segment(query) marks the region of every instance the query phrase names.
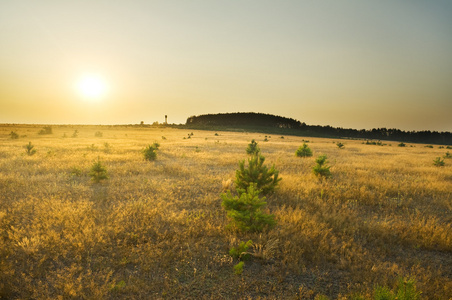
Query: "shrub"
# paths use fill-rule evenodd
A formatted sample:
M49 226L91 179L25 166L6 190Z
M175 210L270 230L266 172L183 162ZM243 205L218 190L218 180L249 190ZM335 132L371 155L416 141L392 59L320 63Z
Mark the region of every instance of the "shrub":
M438 167L444 166L445 164L444 160L441 159L441 157L437 157L434 161L433 159L433 164Z
M302 143L304 144L298 148L295 153L296 156L299 157L311 157L313 155L311 150L306 143Z
M29 156L34 155L36 153L36 149L34 149L34 144L33 146L31 142L29 142L29 144L25 146L26 152Z
M151 161L155 160L157 156L157 151L159 146L161 146L157 143L153 143L153 145L150 145L143 150L143 154L145 159Z
M230 249L229 254L232 257L244 261L249 259L251 254L247 253L248 248L252 246L253 244L252 240L250 240L246 242L240 242L240 244L236 247L238 248L233 247Z
M250 155L257 155L260 151L260 150L256 141L253 139L246 149L246 153Z
M82 175L82 171L79 167L73 166L75 167L72 167L70 171L70 175L73 177L80 177Z
M105 142L104 145L104 152L109 153L111 150L111 145L107 142Z
M433 148L433 145L427 145L424 147L429 148Z
M10 137L12 139L18 139L19 137L19 136L16 132L12 131L11 130Z
M336 143L336 144L339 149L345 148L344 147L345 145L343 143L339 142Z
M242 261L240 262L233 267L234 271L235 274L238 275L242 274L243 270L244 262Z
M50 126L46 126L37 133L41 135L51 134L53 133L52 131L52 127Z
M89 173L89 176L91 176L93 181L96 183L98 183L102 180L107 179L109 178L107 172L106 168L101 162L99 158L98 159L96 162L94 162Z
M102 137L103 135L103 133L99 131L98 131L96 132L95 133L95 137Z
M446 152L446 154L444 156L445 159L449 159L452 158L452 155L448 152Z
M248 165L245 169L245 161L239 161L239 168L236 172L236 178L235 182L237 190L240 193L245 192L251 184L255 183L257 189L261 190L263 194L268 194L274 191L278 184L281 179L278 178L279 172L274 168L274 164L270 169L263 165L265 161L265 157L259 154L255 154L248 159Z
M259 198L260 191L253 182L247 189L246 192L242 193L238 196L233 196L229 190L226 194L221 194L222 202L222 206L227 212L228 218L232 221L230 225L235 227L242 231L260 232L266 228L270 228L277 224L273 215L269 215L262 212L261 208L266 205L265 197Z
M327 156L325 155L320 155L316 160L316 164L312 169L314 174L319 177L327 178L331 177L330 166L325 165L327 162Z
M73 139L74 138L78 137L78 130L75 130L73 134L72 135Z
M398 144L398 147L406 147L406 144L402 142Z
M388 289L390 288L377 286L374 290L374 299L377 300L416 300L420 299L420 295L421 293L416 290L415 281L414 279L406 278L399 278L397 286L394 290Z

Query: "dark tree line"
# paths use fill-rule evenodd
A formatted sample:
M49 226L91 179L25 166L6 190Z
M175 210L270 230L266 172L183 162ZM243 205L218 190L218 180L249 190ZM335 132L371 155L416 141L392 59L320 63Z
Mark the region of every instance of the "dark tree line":
M237 113L209 114L196 116L192 116L187 119L186 125L190 127L220 127L247 128L266 128L272 131L276 131L287 134L307 136L330 137L336 138L339 137L378 140L388 140L419 143L435 144L452 145L452 132L424 131L403 131L398 129L376 128L369 130L362 129L360 130L328 126L312 125L307 125L303 122L293 119L269 114L251 113Z
M243 126L252 127L256 126L263 127L290 128L299 128L302 124L301 122L294 119L268 114L258 113L226 113L222 114L209 114L197 116L192 116L187 119L186 125L205 126L230 126L234 127Z

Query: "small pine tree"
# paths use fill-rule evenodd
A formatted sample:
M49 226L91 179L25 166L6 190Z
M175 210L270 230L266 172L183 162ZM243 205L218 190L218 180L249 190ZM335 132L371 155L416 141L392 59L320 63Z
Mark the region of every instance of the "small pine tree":
M96 162L94 162L89 173L89 176L91 176L93 181L96 183L98 183L102 180L107 179L109 178L106 167L102 164L99 158L98 159Z
M452 158L452 155L448 152L450 151L446 152L446 155L445 153L444 158L448 159Z
M304 144L298 148L295 153L296 156L299 157L311 157L313 155L311 150L306 143L302 143Z
M153 145L150 145L143 150L143 153L145 160L153 161L154 160L157 158L157 151L159 146L161 146L157 143L153 143Z
M12 131L11 130L10 137L12 139L18 139L19 137L19 136L16 132Z
M331 177L330 166L326 166L325 164L327 163L327 156L325 155L320 155L316 160L316 165L312 168L313 172L316 176L326 178Z
M273 215L269 215L262 212L261 208L266 205L265 197L259 198L260 191L254 183L247 188L246 192L242 193L238 196L233 196L229 190L226 194L221 194L223 208L227 211L227 215L230 219L232 221L230 225L236 227L240 230L244 231L259 232L266 228L270 228L277 224Z
M29 156L34 155L36 153L36 149L34 149L34 144L33 146L31 142L29 142L29 144L25 146L26 152Z
M345 145L343 143L339 142L336 143L336 144L339 149L345 148L344 147Z
M75 130L73 134L72 135L73 139L74 138L78 137L78 130Z
M246 153L250 155L255 155L259 154L260 150L256 141L253 139L249 145L248 143L248 146L246 150Z
M252 240L248 240L247 242L240 242L240 244L236 247L232 247L229 252L229 255L234 258L245 261L246 259L247 261L250 257L250 254L247 252L249 247L251 247L253 244Z
M244 263L243 261L242 261L237 264L233 266L234 273L237 275L241 275L243 271Z
M53 133L52 128L51 126L46 126L37 133L41 135L51 134Z
M251 184L255 183L258 190L262 190L262 194L269 194L275 190L281 178L278 178L279 172L275 169L274 164L270 169L263 165L265 161L265 157L258 154L256 154L251 156L248 160L248 165L245 169L245 161L239 161L239 168L236 172L236 178L235 182L237 191L241 193L245 192Z
M433 164L438 167L441 167L445 165L444 159L443 161L441 158L442 157L437 157L434 161L433 159Z

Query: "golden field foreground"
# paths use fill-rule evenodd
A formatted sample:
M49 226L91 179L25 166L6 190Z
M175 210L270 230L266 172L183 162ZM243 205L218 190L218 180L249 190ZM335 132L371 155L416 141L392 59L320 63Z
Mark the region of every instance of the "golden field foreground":
M372 299L376 285L393 289L399 278L414 278L422 299L451 299L452 292L452 159L446 159L443 167L433 166L433 160L446 154L447 149L416 144L398 147L396 141L384 146L367 145L357 140L340 140L345 146L342 150L335 145L339 140L270 135L250 133L202 131L168 128L151 128L108 126L52 126L52 134L38 135L43 126L21 125L0 125L0 298L27 299L111 298L148 299L168 298L233 299L346 299ZM228 221L219 196L234 178L239 161L248 158L245 149L253 138L257 141L268 166L274 165L282 179L278 190L267 198L266 211L275 215L277 226L264 233L239 233L226 228ZM235 274L233 267L239 262L228 254L230 248L250 239L255 244L247 251L255 253L252 259L246 262L241 275ZM333 177L321 181L311 172L316 156L327 154ZM109 179L94 184L88 174L97 158L107 167ZM160 143L156 161L144 161L142 150L154 142ZM315 155L307 158L295 157L295 150L306 140ZM31 141L37 151L34 155L27 155L25 147ZM16 132L20 138L11 139L10 131ZM71 137L76 129L79 136Z

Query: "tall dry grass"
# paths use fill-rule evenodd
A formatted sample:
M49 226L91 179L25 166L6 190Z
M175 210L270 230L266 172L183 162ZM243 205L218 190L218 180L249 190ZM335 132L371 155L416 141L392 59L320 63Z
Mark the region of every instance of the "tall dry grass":
M264 143L265 134L221 132L182 130L178 129L101 126L53 126L53 135L38 135L39 125L1 125L0 133L0 298L35 299L62 298L227 298L312 299L319 295L342 299L358 294L371 299L375 285L394 286L398 277L414 277L425 299L449 299L452 295L452 162L446 161L446 167L433 167L433 159L446 153L442 148L408 147L364 145L361 141L344 140L345 149L337 149L336 140L311 138L308 144L315 154L309 158L296 158L295 151L303 142L301 137L272 136ZM279 190L267 199L268 210L275 215L278 225L271 232L243 234L228 231L226 214L221 207L220 193L230 185L239 161L246 158L245 148L252 138L258 142L267 164L274 164L282 179ZM240 276L234 274L232 267L236 262L227 254L230 248L248 239L253 239L255 254ZM316 158L320 153L328 156L333 176L328 180L319 180L310 172ZM107 168L111 178L97 185L88 176L90 167L99 158ZM144 161L141 150L155 141L160 142L157 161ZM23 148L30 140L35 146L37 154L28 157ZM20 139L9 139L10 131L18 132ZM96 131L102 131L102 137L95 137ZM78 138L70 137L78 129Z

